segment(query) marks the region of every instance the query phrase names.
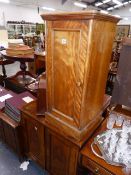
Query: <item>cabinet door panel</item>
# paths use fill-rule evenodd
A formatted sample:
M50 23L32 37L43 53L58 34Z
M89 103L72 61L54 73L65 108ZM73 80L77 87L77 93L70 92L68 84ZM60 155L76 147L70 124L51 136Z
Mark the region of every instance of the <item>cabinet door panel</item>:
M77 167L77 162L79 149L74 145L69 142L65 139L60 136L56 136L53 132L47 129L46 132L46 167L50 174L57 175L76 175Z
M33 120L32 120L28 122L27 125L28 138L29 146L29 153L32 158L39 161L41 165L42 163L43 167L45 163L44 154L45 156L44 151L44 127Z
M87 57L87 49L82 49L86 47L89 39L88 34L89 27L88 26L88 22L82 21L81 23L74 21L54 21L52 22L48 22L47 24L49 28L48 33L47 44L48 42L47 49L48 50L47 55L48 61L46 61L47 79L47 109L49 118L55 116L58 120L69 124L76 128L80 128L80 124L81 108L83 92L84 81L85 73L85 65Z
M62 113L68 116L68 117L72 117L73 115L74 98L76 81L75 64L75 62L79 54L79 44L80 32L76 31L56 31L58 30L54 31L54 45L53 64L53 98L53 108ZM75 50L76 47L76 52Z

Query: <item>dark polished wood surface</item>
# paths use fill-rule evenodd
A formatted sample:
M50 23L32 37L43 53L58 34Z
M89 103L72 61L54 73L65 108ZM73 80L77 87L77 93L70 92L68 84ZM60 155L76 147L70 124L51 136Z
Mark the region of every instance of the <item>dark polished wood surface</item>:
M12 60L4 59L0 58L0 65L6 65L14 63L14 61Z
M17 153L20 161L22 161L22 160L24 156L24 149L23 140L22 136L21 129L20 130L21 126L19 124L4 113L2 112L0 112L0 139L6 143L13 151Z
M77 168L78 156L80 149L79 147L71 142L67 139L66 139L58 133L54 132L54 130L50 130L49 128L46 128L45 138L46 146L46 168L50 175L76 175L77 173Z
M29 71L33 74L41 74L41 72L45 72L46 68L45 67L45 52L35 52L34 55L35 57L34 62L29 62L28 65Z
M15 61L19 61L20 63L20 67L21 71L17 72L15 76L14 74L14 77L12 77L11 76L10 81L14 82L13 81L23 86L30 84L30 83L35 80L31 80L35 77L28 71L26 71L27 65L26 67L26 62L33 62L34 60L34 55L22 55L12 56L7 54L6 51L2 51L1 53L3 58Z
M46 110L47 112L46 97L46 74L44 73L40 75L39 78L38 90L37 95L37 115L41 116L39 115L45 115Z
M25 152L26 156L34 160L35 161L44 168L45 168L45 135L44 118L42 115L40 118L36 115L37 113L37 105L36 101L31 102L31 103L24 106L21 113L21 127L22 125L24 147Z
M12 60L4 59L1 55L0 53L0 64L2 67L3 78L6 78L7 77L6 72L5 65L12 64L15 62Z
M35 66L35 72L38 74L40 74L40 70L41 71L45 72L46 68L45 63L46 65L45 60L45 52L39 52L41 53L35 52L35 64L34 62Z
M38 122L44 125L45 125L45 119L43 115L39 118L36 114L37 114L37 103L38 102L35 101L31 102L32 103L26 105L22 108L21 113L23 113L27 115L28 116L29 116Z
M6 53L6 50L2 51L1 52L2 56L6 59L8 59L21 62L30 62L34 61L34 55L19 55L15 56L9 55Z

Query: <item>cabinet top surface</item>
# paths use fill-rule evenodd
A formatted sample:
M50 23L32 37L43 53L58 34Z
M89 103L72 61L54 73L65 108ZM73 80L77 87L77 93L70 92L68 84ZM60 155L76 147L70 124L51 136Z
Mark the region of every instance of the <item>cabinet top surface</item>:
M22 113L23 115L23 113L27 115L29 118L33 118L34 119L38 122L42 124L45 124L45 120L44 116L41 115L40 117L40 114L38 118L37 113L37 101L33 101L29 103L24 106L21 111Z
M110 21L116 23L121 19L110 15L100 13L100 12L93 10L91 11L87 11L81 12L83 11L78 12L58 13L50 13L42 14L41 16L43 20L51 21L60 20L85 20L94 19L106 21Z

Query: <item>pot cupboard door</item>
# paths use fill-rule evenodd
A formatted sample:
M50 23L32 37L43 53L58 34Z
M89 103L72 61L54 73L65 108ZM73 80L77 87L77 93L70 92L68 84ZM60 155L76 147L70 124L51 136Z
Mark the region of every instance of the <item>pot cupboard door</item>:
M64 121L72 125L79 127L80 121L80 113L81 107L82 93L83 87L84 71L85 57L82 52L82 48L83 42L82 44L83 33L79 28L70 30L71 29L56 29L58 28L51 30L52 35L51 36L51 51L52 55L50 59L51 59L51 67L50 71L47 62L47 78L51 78L51 87L47 89L49 90L51 95L50 106L48 106L48 109L51 113L59 118Z

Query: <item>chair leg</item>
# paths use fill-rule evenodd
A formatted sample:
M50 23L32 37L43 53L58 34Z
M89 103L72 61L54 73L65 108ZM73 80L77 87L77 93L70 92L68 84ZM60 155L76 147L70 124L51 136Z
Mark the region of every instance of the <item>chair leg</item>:
M2 64L2 69L3 77L6 78L7 77L6 72L5 66Z

